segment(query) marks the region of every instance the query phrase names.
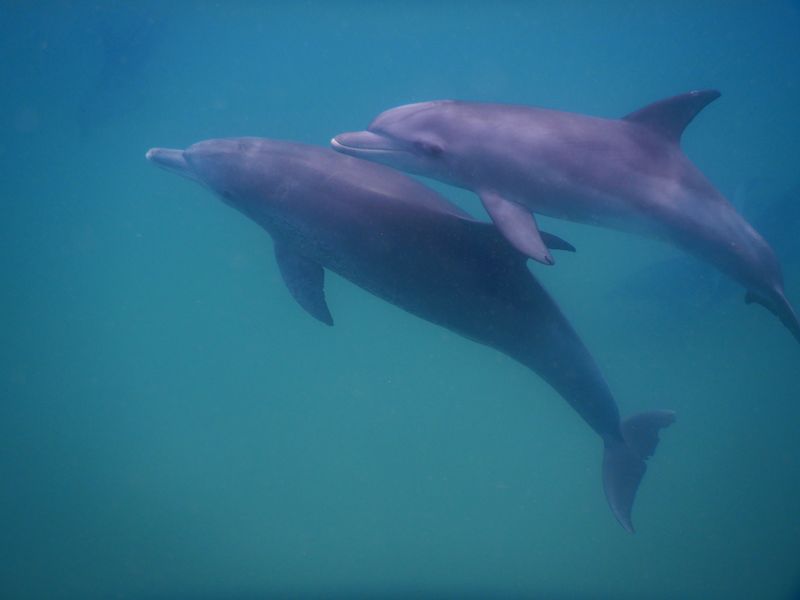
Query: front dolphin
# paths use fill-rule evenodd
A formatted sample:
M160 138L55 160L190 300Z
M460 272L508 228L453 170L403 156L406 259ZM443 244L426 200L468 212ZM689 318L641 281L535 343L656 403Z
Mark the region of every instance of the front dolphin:
M263 227L273 237L279 269L291 294L306 311L327 325L334 324L324 294L324 269L330 269L371 293L411 313L502 352L540 374L600 436L604 444L603 479L605 493L616 519L632 532L631 512L635 494L658 440L658 431L675 421L671 410L642 413L620 422L617 406L594 360L550 296L528 271L525 257L509 245L491 225L477 222L428 188L391 169L315 147L256 138L201 141L186 150L151 149L146 157L156 164L201 183ZM555 248L572 249L567 243L543 233L544 242Z
M532 107L455 101L433 101L397 107L380 114L365 131L341 134L331 141L335 150L470 189L478 194L495 224L518 250L547 265L554 262L541 238L533 213L645 234L669 241L721 270L747 288L746 302L758 302L776 314L800 342L800 322L785 295L781 268L771 248L679 149L682 132L700 110L720 95L716 90L695 91L657 102L616 121Z

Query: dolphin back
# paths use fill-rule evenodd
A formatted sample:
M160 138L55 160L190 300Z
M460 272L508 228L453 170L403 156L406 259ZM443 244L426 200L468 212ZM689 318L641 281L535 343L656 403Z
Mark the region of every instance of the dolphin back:
M328 187L333 187L335 178L341 189L351 188L360 192L369 191L373 195L376 202L384 201L405 205L424 212L435 212L470 220L475 220L472 216L435 191L412 178L387 166L342 154L326 147L321 147L294 142L261 138L234 138L260 146L265 156L282 156L294 162L307 176L315 171L323 177Z

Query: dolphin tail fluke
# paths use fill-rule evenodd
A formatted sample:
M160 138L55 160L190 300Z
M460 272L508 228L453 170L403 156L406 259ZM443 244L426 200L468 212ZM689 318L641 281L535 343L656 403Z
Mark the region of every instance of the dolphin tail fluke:
M623 439L606 442L603 460L603 486L607 500L614 515L620 524L629 532L634 532L631 516L635 496L646 469L646 461L654 452L659 441L659 430L668 426L675 421L675 412L666 410L657 410L636 414L623 421L621 425Z

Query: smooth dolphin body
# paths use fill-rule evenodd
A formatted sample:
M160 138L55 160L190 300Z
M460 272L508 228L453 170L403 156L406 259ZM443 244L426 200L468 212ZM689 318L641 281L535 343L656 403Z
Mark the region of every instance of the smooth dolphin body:
M553 259L541 239L533 213L635 232L668 240L739 281L747 290L746 301L760 303L776 314L800 342L800 322L786 297L780 265L768 244L736 211L680 150L680 138L685 128L701 109L720 95L714 90L692 92L657 102L618 120L599 118L531 107L443 100L406 105L386 111L373 120L366 131L340 134L331 141L335 150L476 191L497 227L516 248L539 262L552 265Z
M201 183L264 228L273 238L280 272L291 294L309 314L330 326L333 321L324 296L324 269L329 269L371 293L419 317L501 351L541 375L581 416L604 442L603 479L605 493L614 515L625 528L632 532L631 511L635 494L646 468L645 461L656 449L659 430L675 420L672 411L643 412L620 422L617 406L594 360L555 303L527 269L526 257L510 246L492 225L475 221L430 189L391 169L315 147L256 138L201 141L185 150L151 149L146 157L155 164ZM563 240L544 235L550 246L571 249Z
M739 290L734 282L725 278L708 263L699 261L692 256L680 255L649 264L623 277L612 291L612 295L640 300L639 306L651 308L660 313L690 317L704 316L707 310L734 295ZM800 263L800 185L796 184L785 193L777 195L769 190L763 179L757 179L740 186L736 194L738 198L737 209L760 233L773 249L782 264L791 270Z

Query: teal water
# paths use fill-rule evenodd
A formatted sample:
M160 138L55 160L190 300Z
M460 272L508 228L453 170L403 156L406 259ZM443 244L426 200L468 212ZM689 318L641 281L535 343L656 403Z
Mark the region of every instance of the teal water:
M800 349L775 318L705 274L702 294L679 278L662 289L637 273L677 254L656 241L550 220L546 226L579 248L552 268L532 265L597 358L624 414L656 407L676 409L679 421L665 433L636 500L633 537L616 524L601 493L599 439L540 378L498 353L419 320L330 275L326 288L336 327L323 328L294 304L280 279L267 235L198 186L152 167L143 155L152 146L182 147L208 137L256 135L325 145L335 133L363 128L379 111L403 103L447 97L537 105L610 117L621 116L661 97L710 86L724 93L687 129L685 151L730 199L747 187L746 210L773 206L798 186L800 146L800 6L791 2L320 2L30 3L0 2L0 165L2 312L0 390L0 596L10 598L249 598L274 597L795 598L800 587ZM800 250L790 243L779 246L789 297L800 303ZM471 193L431 184L477 216L483 213ZM785 221L800 235L799 207L788 198Z

